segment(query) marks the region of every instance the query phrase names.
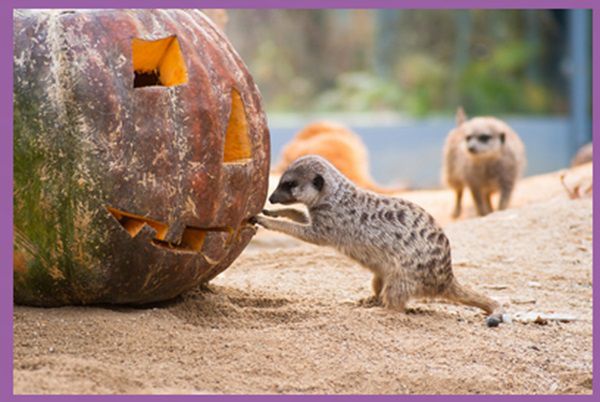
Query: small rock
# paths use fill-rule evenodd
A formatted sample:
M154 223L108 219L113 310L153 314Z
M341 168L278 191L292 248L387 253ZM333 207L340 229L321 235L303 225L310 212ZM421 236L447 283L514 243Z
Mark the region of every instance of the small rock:
M540 288L542 287L542 284L538 282L532 281L528 282L527 284L529 287Z
M536 299L526 298L511 298L510 301L514 304L536 304Z
M510 287L507 285L501 284L498 284L494 285L485 285L482 287L489 289L496 290L500 290L507 289Z
M486 323L488 327L496 327L500 324L502 320L498 317L493 315L488 317L487 316Z

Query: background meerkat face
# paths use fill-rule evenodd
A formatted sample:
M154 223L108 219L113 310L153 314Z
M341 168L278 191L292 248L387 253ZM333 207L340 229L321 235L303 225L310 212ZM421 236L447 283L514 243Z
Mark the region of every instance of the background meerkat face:
M480 155L496 151L501 147L504 142L504 133L480 132L476 133L469 134L465 136L465 143L467 151L472 154L476 155Z
M487 124L485 118L476 118L463 124L464 139L464 145L467 152L472 155L486 155L500 150L505 141L505 134L493 125Z

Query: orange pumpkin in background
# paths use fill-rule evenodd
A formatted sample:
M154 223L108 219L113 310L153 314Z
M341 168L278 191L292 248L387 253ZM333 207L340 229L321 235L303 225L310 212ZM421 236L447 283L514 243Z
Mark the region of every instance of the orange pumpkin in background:
M14 18L14 210L14 290L16 303L44 306L93 303L146 303L168 299L211 279L227 268L245 247L256 230L247 221L261 210L266 197L269 165L269 134L259 92L241 59L218 28L197 10L83 10L79 11L16 11Z

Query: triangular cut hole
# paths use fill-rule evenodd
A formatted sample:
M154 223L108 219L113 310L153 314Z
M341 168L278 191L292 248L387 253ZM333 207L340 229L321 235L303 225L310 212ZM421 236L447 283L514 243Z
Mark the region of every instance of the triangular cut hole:
M181 247L191 250L196 251L201 251L206 235L206 231L196 228L186 227L183 233L181 241Z
M134 73L134 88L149 86L172 86L184 84L188 81L187 71L178 41L176 36L171 36L166 38L152 41L135 38L132 41L132 57Z
M107 209L131 236L134 237L139 233L146 224L152 227L156 232L155 239L162 240L166 236L168 229L168 225L151 219L119 210L108 206Z
M234 89L231 90L231 112L225 136L224 155L224 163L238 163L248 161L251 157L251 145L248 132L248 125L243 102L239 93Z
M234 229L230 227L219 227L204 229L188 226L184 230L180 240L176 242L169 242L164 240L167 234L169 227L168 225L145 217L133 214L107 206L106 208L128 233L132 238L137 236L144 226L148 225L155 229L156 233L152 241L155 246L175 251L194 252L200 253L204 245L207 233L212 232L226 232L232 235L234 233ZM225 245L229 244L230 238L225 243Z

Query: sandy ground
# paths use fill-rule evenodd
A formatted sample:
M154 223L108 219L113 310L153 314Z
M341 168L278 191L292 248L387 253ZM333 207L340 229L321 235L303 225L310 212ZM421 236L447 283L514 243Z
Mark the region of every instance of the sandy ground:
M319 248L261 230L238 260L205 289L193 291L172 302L143 309L126 308L74 307L44 309L15 306L14 315L14 393L287 393L452 394L456 393L501 394L592 393L592 197L569 200L557 173L524 179L516 191L512 209L487 216L450 223L447 216L452 208L452 194L447 191L420 191L401 195L425 206L444 226L453 246L455 273L461 282L503 301L511 315L529 311L566 314L577 318L569 322L550 321L545 325L515 321L490 329L485 326L483 313L471 308L435 303L413 302L411 313L404 315L377 308L358 307L354 302L370 293L370 273L328 248ZM571 184L591 181L591 166L569 172L566 181ZM467 217L473 215L472 207L467 207Z

